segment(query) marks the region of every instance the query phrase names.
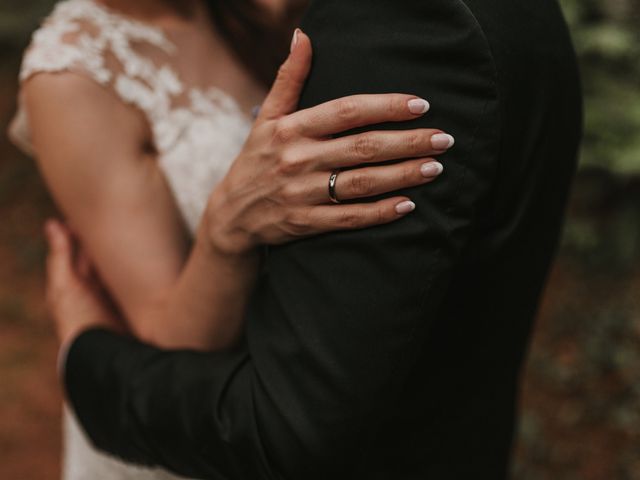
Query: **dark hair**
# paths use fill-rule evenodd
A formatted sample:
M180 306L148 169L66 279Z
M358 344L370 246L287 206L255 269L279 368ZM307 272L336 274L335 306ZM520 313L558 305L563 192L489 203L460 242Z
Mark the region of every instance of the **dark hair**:
M279 66L284 60L288 53L291 37L297 21L307 3L307 0L289 0L287 10L284 18L276 22L270 14L254 0L207 0L207 4L215 25L237 57L257 80L269 88L275 77Z

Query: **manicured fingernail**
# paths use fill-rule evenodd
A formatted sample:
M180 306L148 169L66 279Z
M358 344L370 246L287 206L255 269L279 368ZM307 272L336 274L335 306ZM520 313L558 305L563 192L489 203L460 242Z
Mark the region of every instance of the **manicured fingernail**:
M302 31L298 28L296 28L294 32L291 44L290 51L293 51L298 42L299 34Z
M408 102L408 106L409 110L412 114L420 115L426 113L430 108L429 102L423 99L413 99Z
M421 174L425 177L429 178L434 177L440 175L443 171L444 166L440 163L435 161L429 161L431 162L424 163L421 167Z
M415 210L416 206L414 202L410 201L406 201L399 203L396 207L396 212L401 215L407 214Z
M455 139L451 135L442 133L443 134L438 134L434 135L431 139L432 147L437 150L445 150L450 148L454 145Z

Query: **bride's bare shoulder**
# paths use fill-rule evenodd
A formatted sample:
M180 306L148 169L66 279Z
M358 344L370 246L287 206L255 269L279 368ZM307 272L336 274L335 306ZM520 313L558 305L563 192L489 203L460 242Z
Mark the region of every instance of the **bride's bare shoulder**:
M87 155L96 156L99 149L103 155L115 147L122 153L124 149L135 155L143 151L148 142L149 132L145 120L136 110L121 102L110 92L84 76L71 72L46 73L32 77L28 82L23 85L22 94L23 107L27 117L33 149L42 157L43 149L50 150L62 148L72 151L85 152L84 161L88 161Z

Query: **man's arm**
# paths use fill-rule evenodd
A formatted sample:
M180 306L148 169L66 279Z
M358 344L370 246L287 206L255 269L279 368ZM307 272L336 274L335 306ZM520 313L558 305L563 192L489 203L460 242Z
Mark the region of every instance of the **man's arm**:
M323 0L312 7L304 27L314 42L315 65L300 106L305 107L353 93L409 92L431 100L431 114L414 126L437 125L456 136L457 146L442 158L446 171L437 183L407 191L418 207L411 216L391 225L358 231L334 233L272 249L248 311L246 344L234 352L210 354L163 351L96 329L80 336L71 347L65 372L68 395L83 426L98 447L135 462L162 465L181 474L201 478L293 479L340 478L355 467L386 408L390 407L429 330L476 215L477 207L490 192L497 161L499 126L495 68L486 40L470 12L462 3L447 0L398 2L372 1L365 6L354 0ZM382 125L379 129L404 128L397 125Z

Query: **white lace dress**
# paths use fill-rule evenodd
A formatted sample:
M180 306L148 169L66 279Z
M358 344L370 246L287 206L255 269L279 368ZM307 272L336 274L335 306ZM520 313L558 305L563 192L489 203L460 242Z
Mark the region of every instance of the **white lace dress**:
M200 88L187 84L174 66L177 48L164 31L150 25L129 19L91 0L66 0L60 2L33 37L32 43L25 55L20 75L21 83L42 72L73 72L91 79L113 93L115 99L139 109L147 119L158 154L158 162L168 181L184 219L191 231L195 231L210 191L225 174L247 137L252 121L229 95L216 88ZM93 450L71 413L65 412L65 429L64 480L161 480L177 478L165 472L130 466ZM28 120L24 109L20 107L10 131L15 142L29 153L33 153Z

